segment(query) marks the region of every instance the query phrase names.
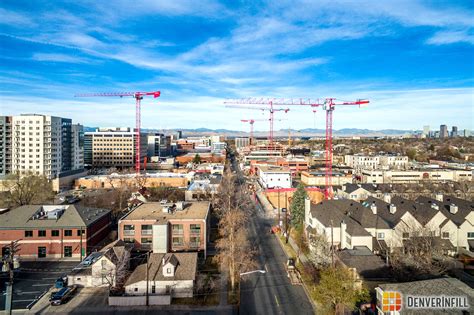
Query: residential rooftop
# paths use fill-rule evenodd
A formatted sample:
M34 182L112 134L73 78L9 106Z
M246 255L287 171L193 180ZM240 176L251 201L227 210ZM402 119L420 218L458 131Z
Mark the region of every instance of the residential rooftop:
M90 208L77 205L25 205L0 214L0 229L24 229L53 228L65 228L86 227L105 216L109 215L110 211L106 209Z
M197 253L169 253L165 254L161 253L152 253L149 258L148 265L148 281L167 281L190 280L195 280L197 269ZM142 281L146 281L147 275L147 264L143 264L138 266L126 281L125 286L127 286ZM167 277L163 276L163 261L166 265L169 262L175 266L175 272L173 276Z
M120 219L123 220L155 220L159 223L165 223L172 219L206 219L210 208L210 202L206 201L198 201L194 202L169 203L157 202L150 202L142 204ZM182 203L182 210L179 209Z

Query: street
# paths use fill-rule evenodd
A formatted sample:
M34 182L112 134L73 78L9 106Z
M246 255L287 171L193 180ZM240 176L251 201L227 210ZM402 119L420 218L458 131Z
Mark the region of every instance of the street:
M44 293L54 286L56 279L70 271L79 262L34 262L25 261L21 263L21 270L15 273L13 296L13 310L25 310L31 307L38 299ZM5 283L8 279L3 277L0 281L0 311L5 310L5 292L6 288Z
M266 218L262 210L257 205L255 211L250 220L249 229L249 236L252 243L259 251L257 259L259 264L258 269L268 271L264 274L256 273L243 276L241 280L241 295L240 314L313 314L313 308L302 286L291 284L286 272L285 267L287 261L287 257L277 240L275 235L270 233L270 229L275 220ZM232 155L231 158L231 164L238 178L239 183L243 182L244 177Z

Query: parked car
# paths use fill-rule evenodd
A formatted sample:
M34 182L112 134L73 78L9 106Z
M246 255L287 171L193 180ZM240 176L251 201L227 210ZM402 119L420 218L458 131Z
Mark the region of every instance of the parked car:
M72 298L73 295L77 288L75 285L70 287L65 287L56 292L52 292L50 299L50 304L54 306L57 306L65 303Z

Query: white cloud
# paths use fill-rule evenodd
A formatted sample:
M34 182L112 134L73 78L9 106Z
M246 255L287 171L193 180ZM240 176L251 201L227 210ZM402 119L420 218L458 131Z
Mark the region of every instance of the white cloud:
M40 61L53 62L74 63L90 63L93 61L92 60L85 58L75 56L68 54L46 53L34 53L31 59L33 60Z
M426 41L428 44L439 45L443 45L457 43L462 42L474 45L474 35L467 33L469 32L463 31L441 31L436 33L430 38Z

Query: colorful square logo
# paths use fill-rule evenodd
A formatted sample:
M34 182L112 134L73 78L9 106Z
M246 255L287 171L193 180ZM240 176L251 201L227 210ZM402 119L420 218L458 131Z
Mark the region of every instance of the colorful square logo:
M400 311L401 309L402 303L401 294L398 292L387 291L389 292L383 292L382 309L383 312L396 311Z

